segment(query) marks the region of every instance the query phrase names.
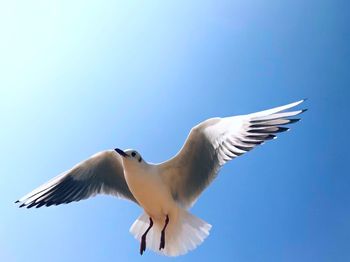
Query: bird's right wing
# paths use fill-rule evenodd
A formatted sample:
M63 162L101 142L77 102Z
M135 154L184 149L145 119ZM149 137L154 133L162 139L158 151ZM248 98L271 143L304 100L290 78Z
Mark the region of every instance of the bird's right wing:
M34 190L17 201L15 202L21 204L20 207L25 207L29 208L34 207L48 206L69 203L73 201L79 201L94 196L99 193L113 195L133 201L137 203L134 197L130 191L124 177L124 174L121 157L113 150L106 150L98 153L86 160L78 164L71 169L58 176Z
M192 129L185 143L182 148L175 157L159 165L164 182L168 185L175 200L183 206L190 207L200 194L212 181L216 176L221 166L227 162L251 150L266 141L275 138L277 133L290 130L282 125L294 123L300 119L289 119L305 111L303 110L285 111L302 103L305 100L251 114L230 117L209 119L199 124Z

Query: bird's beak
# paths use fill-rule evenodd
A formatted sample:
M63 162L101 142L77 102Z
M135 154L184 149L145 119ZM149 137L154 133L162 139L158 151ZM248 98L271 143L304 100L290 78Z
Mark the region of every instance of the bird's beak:
M118 148L115 148L115 151L120 154L120 155L124 157L128 157L128 155L122 150Z

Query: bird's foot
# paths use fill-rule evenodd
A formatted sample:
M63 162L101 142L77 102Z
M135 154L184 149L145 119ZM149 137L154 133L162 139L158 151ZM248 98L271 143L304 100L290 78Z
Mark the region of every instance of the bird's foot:
M146 249L146 237L144 236L142 236L140 246L140 255L144 255L143 254Z
M141 238L140 249L140 254L143 255L143 253L146 249L146 238L147 234L152 227L153 225L153 221L151 217L150 218L150 222L149 226L145 232L142 236Z
M160 243L159 250L161 250L165 248L165 235L163 230L161 233L161 238Z
M161 250L165 248L165 231L167 226L168 226L169 221L169 217L167 214L164 227L161 232L161 236L159 250Z

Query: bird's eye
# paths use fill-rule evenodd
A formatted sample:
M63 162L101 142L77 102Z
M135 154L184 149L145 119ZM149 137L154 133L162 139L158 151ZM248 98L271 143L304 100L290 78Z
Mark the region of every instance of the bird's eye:
M133 152L131 153L132 157L135 157L136 154L137 153Z

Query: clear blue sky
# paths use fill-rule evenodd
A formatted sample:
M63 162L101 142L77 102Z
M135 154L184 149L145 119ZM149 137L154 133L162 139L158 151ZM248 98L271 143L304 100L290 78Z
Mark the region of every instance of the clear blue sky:
M309 110L290 132L226 165L219 176L198 201L191 212L213 225L211 235L197 250L172 261L212 261L219 257L224 261L251 262L350 261L350 236L349 119L350 18L348 1L320 0L303 1L299 0L275 1L258 0L214 1L1 1L0 8L0 156L1 160L0 237L0 260L8 262L75 261L165 261L169 259L148 252L141 258L138 252L139 245L127 231L141 211L138 207L128 202L105 196L63 206L30 210L16 208L14 200L97 151L117 147L138 149L146 160L156 162L166 160L178 151L192 126L209 117L244 114L295 101L305 97L310 99L304 104Z

